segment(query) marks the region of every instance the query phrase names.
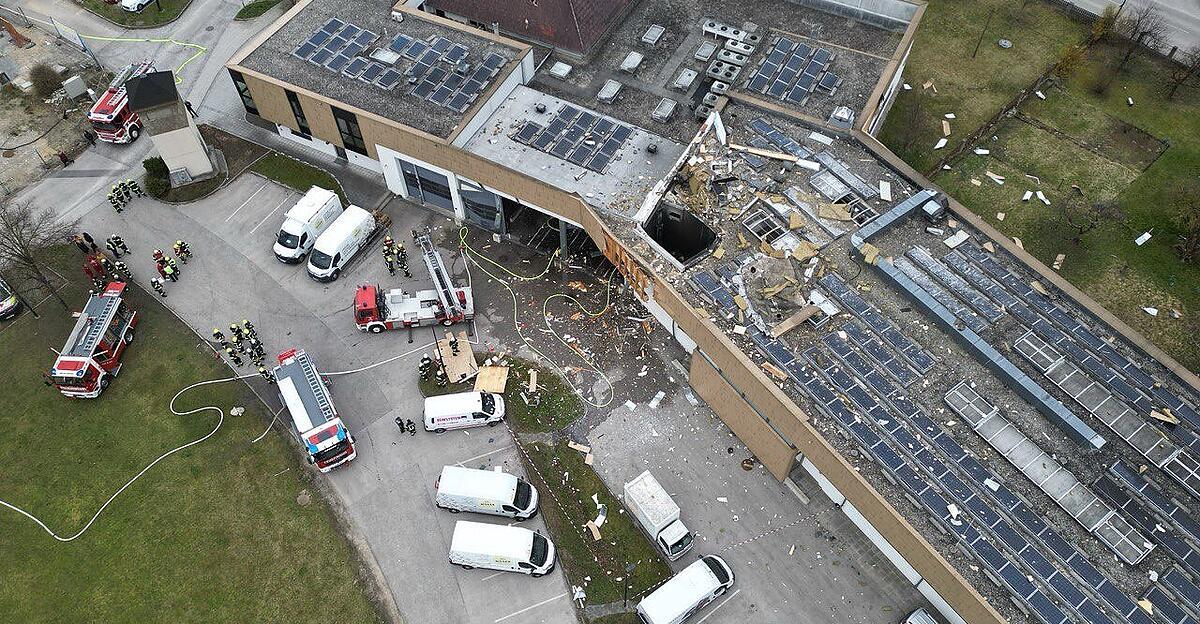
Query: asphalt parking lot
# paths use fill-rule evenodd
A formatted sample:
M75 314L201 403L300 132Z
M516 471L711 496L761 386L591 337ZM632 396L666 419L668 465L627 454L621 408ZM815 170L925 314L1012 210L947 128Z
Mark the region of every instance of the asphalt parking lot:
M358 373L330 378L334 402L358 441L359 455L352 465L326 475L356 539L366 542L404 619L409 622L490 624L565 623L576 620L562 569L544 578L453 567L445 561L456 517L433 506L433 484L444 464L522 471L511 436L504 427L411 436L399 433L392 421L397 415L419 422L422 399L416 383L415 361L433 338L433 330L397 331L376 335L362 334L352 322L351 306L356 285L369 282L412 290L429 287L426 271L410 247L411 278L387 276L377 242L334 283L322 284L308 278L303 265L284 265L270 251L283 214L301 194L248 173L209 198L186 206L168 206L143 198L119 216L106 208L86 214L82 226L94 234L122 233L135 255L128 263L143 286L154 273L150 252L183 237L196 254L177 283L169 283L166 303L202 336L245 317L255 323L270 355L295 346L306 349L324 373L352 370L401 355L396 361ZM686 361L686 354L660 332L654 351L643 360L602 362L617 394L605 409L591 409L577 434L595 447L597 469L613 491L644 469L651 469L683 508L684 520L700 537L694 552L672 566L677 570L706 552L724 555L739 576L736 588L694 620L708 624L752 622L893 622L921 602L918 595L816 488L802 487L807 503L758 468L747 473L739 465L748 452L704 405L694 405L675 361ZM509 294L474 271L477 349L495 345L529 356L514 334ZM444 217L398 200L388 204L393 236L409 245L408 231L433 226L435 245L457 240L458 226ZM456 279L467 279L466 262L455 249L440 249ZM493 242L489 252L511 254L511 264L531 259L527 250ZM257 380L253 383L270 405L279 407L274 392ZM665 394L657 410L646 410L645 404L660 388ZM540 517L521 524L544 531ZM289 435L281 422L274 427L279 435ZM479 515L471 520L506 522Z

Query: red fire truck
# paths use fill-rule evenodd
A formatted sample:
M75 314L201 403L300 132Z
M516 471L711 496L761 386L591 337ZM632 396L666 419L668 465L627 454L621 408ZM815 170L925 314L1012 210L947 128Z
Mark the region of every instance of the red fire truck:
M91 295L49 373L49 379L64 395L74 398L97 398L119 372L122 365L120 361L126 347L133 339L138 316L126 303L122 295L126 285L122 282L110 282L102 293Z
M455 287L438 251L433 246L428 233L418 233L414 237L436 288L409 294L399 288L385 291L374 285L360 285L356 292L354 306L356 324L360 330L379 333L386 329L441 324L448 326L474 317L474 307L471 287Z
M306 449L308 461L325 473L356 458L354 439L340 418L333 404L327 387L314 364L303 350L292 348L278 355L279 365L273 371L281 399L292 417L295 433Z
M155 71L151 60L146 60L124 67L114 78L106 90L89 110L88 119L100 140L113 143L128 143L137 139L141 131L142 123L137 114L130 109L126 84L131 79Z

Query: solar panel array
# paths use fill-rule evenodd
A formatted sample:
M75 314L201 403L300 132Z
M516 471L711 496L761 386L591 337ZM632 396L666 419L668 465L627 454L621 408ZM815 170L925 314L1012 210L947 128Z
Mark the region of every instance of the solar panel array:
M785 344L751 325L745 335L868 452L895 483L899 484L949 533L982 563L984 569L1001 583L1042 622L1058 624L1079 621L1098 623L1127 621L1137 624L1150 624L1153 619L1090 562L1085 555L1051 527L995 475L959 445L938 422L928 416L889 382L888 375L882 375L835 333L827 336L826 349L814 348L797 358ZM707 272L699 272L691 277L693 284L718 306L734 306L733 292L722 280ZM841 303L852 309L862 300L835 274L822 278L822 285L847 296ZM888 341L900 353L904 349Z
M787 37L780 37L747 84L747 89L798 105L804 105L815 89L832 94L842 79L836 74L828 71L829 64L836 57L833 53L821 47L813 47L806 43L793 41Z
M601 174L633 133L633 129L629 126L565 103L545 127L528 119L513 136L514 140Z
M391 64L368 57L364 54L379 38L378 34L333 17L291 53L297 57L336 73L374 85L386 91L394 90L403 80L413 84L410 94L430 101L442 107L462 113L482 94L506 62L503 56L493 52L487 54L479 65L473 68L467 61L470 51L468 47L438 35L426 40L417 39L402 33L396 35L387 46L397 57L411 61L411 66L402 72Z

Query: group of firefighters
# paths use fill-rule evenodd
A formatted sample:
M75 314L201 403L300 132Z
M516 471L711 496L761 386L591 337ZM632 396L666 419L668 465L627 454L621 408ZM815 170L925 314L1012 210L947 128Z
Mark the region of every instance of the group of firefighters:
M110 259L106 253L100 250L93 237L88 232L81 232L71 239L85 256L82 267L85 274L92 282L92 291L96 293L103 292L107 279L132 280L132 273L123 261ZM115 258L119 258L122 253L129 253L129 248L120 236L114 234L105 241L105 245L112 253Z
M152 254L159 276L150 280L152 288L162 297L166 297L165 280L178 281L180 274L179 264L174 257L166 254L160 249L155 249ZM179 262L186 264L192 253L188 244L182 240L177 240L172 246L175 256L179 258Z
M406 277L411 279L412 275L408 267L408 258L407 251L403 244L394 240L389 233L383 240L382 252L389 275L396 275L397 264Z
M129 202L135 197L143 197L144 193L137 181L131 179L127 179L113 184L110 191L107 196L109 202L117 213L121 213Z
M265 354L265 348L260 340L254 325L248 319L243 319L240 324L235 322L229 325L230 336L227 338L219 328L214 328L212 332L213 339L219 345L219 351L224 353L233 365L240 367L244 365L243 355L250 359L260 376L269 384L275 384L274 375L264 366Z

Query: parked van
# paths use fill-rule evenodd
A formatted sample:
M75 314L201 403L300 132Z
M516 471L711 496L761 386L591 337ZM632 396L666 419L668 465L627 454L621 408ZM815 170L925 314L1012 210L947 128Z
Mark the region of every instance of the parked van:
M539 533L523 528L463 521L456 522L448 561L465 569L481 568L525 573L535 577L543 576L553 570L556 560L556 549L551 541Z
M485 425L494 426L503 420L505 409L503 397L487 392L467 392L430 397L425 399L424 416L424 426L427 431L442 433L448 430L473 427Z
M436 484L436 505L453 513L464 511L502 516L523 520L536 515L539 500L537 490L527 482L514 475L498 471L473 469L456 466L445 466Z
M723 559L715 555L706 555L687 567L643 599L637 606L637 614L644 624L680 624L727 591L734 584L734 574Z
M912 612L903 620L902 624L940 624L925 608L918 608Z
M373 214L360 207L350 204L323 233L318 236L309 255L307 269L310 276L316 280L324 282L336 280L347 263L366 247L376 229L376 223Z
M316 240L343 211L343 206L338 195L332 191L315 186L314 185L297 203L286 212L273 249L275 255L280 261L291 264L300 262L313 246Z

